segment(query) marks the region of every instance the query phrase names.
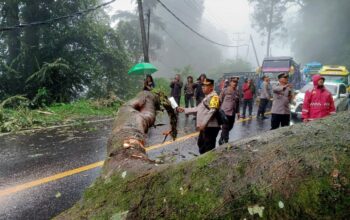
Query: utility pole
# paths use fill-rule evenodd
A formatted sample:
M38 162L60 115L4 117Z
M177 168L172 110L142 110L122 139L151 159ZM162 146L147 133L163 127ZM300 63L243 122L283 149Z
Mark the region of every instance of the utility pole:
M274 10L274 0L270 0L271 5L270 6L269 18L269 22L267 32L268 32L267 45L267 57L271 56L270 55L270 50L271 38L272 26Z
M147 55L149 52L150 36L150 19L151 11L149 8L146 15L147 17L147 21L148 23L147 30L148 28L147 33Z
M252 44L255 56L258 68L260 65L259 60L257 55L257 51L256 50L254 41L252 37L252 35L250 35L250 39Z
M233 41L236 42L237 47L236 48L236 60L238 59L239 55L239 48L240 42L244 41L244 39L242 39L239 37L245 33L233 33Z
M139 15L139 19L141 30L142 41L144 57L144 62L149 62L149 59L147 47L147 42L145 30L144 19L143 13L142 0L137 0L138 6Z

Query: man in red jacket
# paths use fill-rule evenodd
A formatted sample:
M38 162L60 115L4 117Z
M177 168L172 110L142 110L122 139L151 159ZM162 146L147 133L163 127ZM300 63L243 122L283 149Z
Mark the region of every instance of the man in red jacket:
M331 93L325 88L324 84L325 78L324 78L319 75L314 75L312 79L313 79L314 88L311 90L306 91L303 104L302 115L303 121L305 122L319 118L322 118L327 116L331 114L335 114L335 110L334 101Z
M253 100L255 93L255 87L253 83L252 79L248 79L243 85L242 92L243 90L243 113L242 118L245 118L246 114L246 109L248 105L249 112L249 116L251 119L252 115L253 104Z

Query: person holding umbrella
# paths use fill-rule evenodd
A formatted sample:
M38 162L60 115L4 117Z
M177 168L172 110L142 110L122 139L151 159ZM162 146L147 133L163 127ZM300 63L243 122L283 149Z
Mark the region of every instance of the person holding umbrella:
M155 86L153 79L151 75L153 73L157 71L158 69L150 63L142 62L144 63L138 63L131 68L128 72L128 75L146 75L146 78L145 78L143 90L146 91L151 91Z
M155 86L153 79L153 78L149 73L148 75L147 73L146 78L144 82L144 86L143 90L146 91L151 91Z

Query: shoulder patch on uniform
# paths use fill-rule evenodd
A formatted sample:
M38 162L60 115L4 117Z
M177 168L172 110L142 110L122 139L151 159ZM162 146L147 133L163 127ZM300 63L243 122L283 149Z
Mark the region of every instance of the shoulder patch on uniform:
M215 95L211 97L209 105L210 108L214 108L218 109L220 107L219 100L219 96Z

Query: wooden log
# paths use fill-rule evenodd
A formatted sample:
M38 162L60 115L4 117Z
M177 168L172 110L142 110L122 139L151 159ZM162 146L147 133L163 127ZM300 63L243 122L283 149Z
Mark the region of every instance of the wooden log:
M116 169L133 170L139 171L147 168L149 165L154 163L149 160L146 154L145 149L146 135L148 130L154 123L156 119L156 110L160 110L160 101L158 96L148 91L141 92L133 99L121 106L119 110L109 139L107 145L107 159L105 162L103 169L104 170L103 175L108 176L114 173Z

